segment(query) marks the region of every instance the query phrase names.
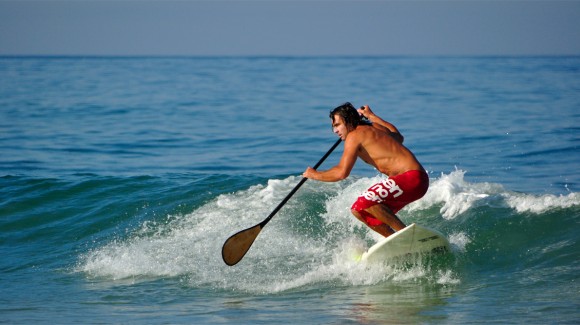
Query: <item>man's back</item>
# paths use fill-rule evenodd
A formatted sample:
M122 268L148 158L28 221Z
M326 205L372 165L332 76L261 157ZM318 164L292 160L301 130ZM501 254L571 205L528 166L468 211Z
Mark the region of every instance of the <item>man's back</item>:
M424 170L412 152L399 142L387 131L373 126L363 125L359 125L356 129L349 133L346 141L354 141L359 144L357 152L358 156L366 162L379 170L380 172L389 176L395 176L410 170Z

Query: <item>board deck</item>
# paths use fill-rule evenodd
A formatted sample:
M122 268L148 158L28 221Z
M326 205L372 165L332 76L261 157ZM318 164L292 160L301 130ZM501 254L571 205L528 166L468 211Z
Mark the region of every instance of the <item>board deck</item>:
M449 241L440 232L413 223L402 230L388 237L383 239L363 253L361 260L372 262L383 262L388 259L408 255L408 254L441 252L450 251Z

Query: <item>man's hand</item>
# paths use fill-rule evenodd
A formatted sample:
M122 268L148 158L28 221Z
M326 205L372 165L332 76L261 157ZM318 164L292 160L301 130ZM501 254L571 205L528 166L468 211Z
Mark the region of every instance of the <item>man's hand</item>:
M357 110L360 115L365 117L366 118L370 120L370 117L374 114L368 105L366 105L362 106Z
M303 174L303 177L308 178L312 178L314 174L315 172L316 174L316 170L310 167L308 167Z

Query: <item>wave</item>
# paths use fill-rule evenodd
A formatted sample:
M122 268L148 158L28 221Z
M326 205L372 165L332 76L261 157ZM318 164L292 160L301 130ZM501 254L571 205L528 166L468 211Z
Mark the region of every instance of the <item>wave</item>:
M366 265L352 258L381 238L350 215L350 204L376 178L355 178L339 183L307 182L262 231L244 259L234 267L227 267L221 259L221 246L231 234L261 222L300 180L297 176L275 179L234 192L220 194L199 205L190 212L171 213L154 220L146 220L127 234L117 235L115 239L86 251L80 255L74 270L104 281L144 281L166 277L177 277L194 288L261 293L272 293L310 287L364 285L418 281L431 285L454 285L466 280L470 269L490 270L494 268L519 270L544 268L548 257L550 269L561 267L563 274L554 276L570 277L569 265L577 270L578 246L574 229L580 214L580 196L577 192L558 196L549 194L537 195L506 191L500 184L466 182L464 171L458 170L432 179L430 188L425 197L402 210L398 215L407 223L416 222L439 230L448 236L454 251L448 256L422 259L406 265Z
M517 213L532 212L537 214L559 208L569 208L580 204L580 193L571 193L557 196L552 194L540 195L534 195L507 191L502 185L491 183L470 183L465 180L465 171L458 170L447 175L442 174L440 178L430 186L430 190L423 199L412 204L411 206L420 209L430 205L444 204L440 212L445 219L453 219L471 209L481 206L492 206L497 207L502 206L515 209Z

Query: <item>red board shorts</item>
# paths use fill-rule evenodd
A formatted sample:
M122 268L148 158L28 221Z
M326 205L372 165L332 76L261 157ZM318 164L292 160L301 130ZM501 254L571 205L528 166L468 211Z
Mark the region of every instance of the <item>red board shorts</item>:
M353 204L351 209L356 210L366 221L367 225L372 226L378 226L384 223L375 218L365 210L377 204L383 204L389 208L395 214L408 204L419 199L425 195L429 186L429 178L426 172L417 170L412 170L386 179L373 185L358 197L357 201Z

